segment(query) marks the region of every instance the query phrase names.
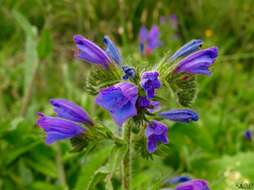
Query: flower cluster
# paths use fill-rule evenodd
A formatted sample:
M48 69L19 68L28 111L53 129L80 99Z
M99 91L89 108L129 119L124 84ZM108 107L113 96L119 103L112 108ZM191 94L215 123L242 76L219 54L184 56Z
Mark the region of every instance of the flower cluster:
M135 69L129 66L123 64L123 59L118 49L108 36L104 37L103 41L106 47L104 50L86 38L80 35L75 35L74 38L77 48L76 56L81 59L89 63L99 65L111 75L112 70L108 69L113 65L117 66L113 68L122 70L124 74L122 79L130 81L123 81L119 78L120 82L101 88L95 98L96 104L108 111L117 125L121 128L128 119L134 118L145 121L139 127L144 129L143 137L146 137L146 146L149 153L155 152L159 144L166 144L169 142L168 135L168 127L160 121L165 119L177 122L187 123L192 121L196 121L200 118L197 113L188 108L173 109L160 112L162 106L159 101L156 101L157 91L161 88L167 85L163 77L160 76L159 69L155 70L145 71L137 74ZM46 143L49 144L58 140L75 137L85 132L81 125L93 126L94 122L82 108L67 100L61 99L54 99L50 101L58 117L50 117L40 113L37 123L40 127L44 129L47 135ZM203 42L200 40L192 40L186 44L168 59L169 63L174 61L181 57L186 57L174 64L169 75L199 74L210 75L209 67L213 64L217 56L217 48L213 47L202 50L199 49ZM140 43L148 48L152 49L161 45L158 39L159 33L157 27L153 26L149 33L144 26L140 32Z

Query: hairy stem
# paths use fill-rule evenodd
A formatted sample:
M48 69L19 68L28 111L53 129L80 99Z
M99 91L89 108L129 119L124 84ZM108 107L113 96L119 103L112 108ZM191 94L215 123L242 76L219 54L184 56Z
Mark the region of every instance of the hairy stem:
M131 125L127 124L124 128L124 134L123 132L124 139L127 143L127 151L124 158L122 162L122 188L125 190L130 190L131 178L132 155L132 151L131 147L132 147L131 141L132 143L131 134Z
M69 189L66 182L65 177L65 173L63 164L62 159L61 150L59 144L57 144L56 147L56 162L58 174L60 184L61 184L64 190L68 190Z

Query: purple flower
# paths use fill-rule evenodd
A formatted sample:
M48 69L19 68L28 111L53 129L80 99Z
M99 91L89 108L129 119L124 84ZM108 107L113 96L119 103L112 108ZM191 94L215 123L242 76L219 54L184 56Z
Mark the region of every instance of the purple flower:
M182 183L178 185L177 186L175 189L176 190L210 190L208 186L208 185L207 181L200 179L196 179L192 180Z
M155 71L146 71L148 72L144 72L141 77L141 84L140 82L141 87L145 90L146 93L148 98L153 98L155 95L155 89L159 89L161 85L159 79L158 80L159 73Z
M87 125L93 125L93 122L86 111L84 111L84 109L72 102L68 100L58 98L60 99L51 99L50 102L52 105L58 117L62 117L62 118L70 120L76 122L83 123Z
M170 57L170 60L173 61L180 57L182 57L190 54L196 51L202 46L203 42L202 40L198 39L194 39L185 44Z
M104 37L103 41L106 47L106 52L112 60L114 60L119 66L122 62L122 58L118 49L115 45L110 39L108 36L104 36Z
M195 112L189 109L174 109L167 111L158 113L159 116L165 119L167 119L178 122L182 122L187 123L193 121L197 121L199 118L198 114Z
M147 55L151 54L154 49L159 47L161 45L160 38L159 40L160 35L159 28L155 25L153 25L150 31L147 30L145 26L142 26L139 33L139 36L140 50L142 54L146 53Z
M126 82L122 82L112 86L102 89L96 97L96 103L108 111L109 111L112 117L116 123L120 126L129 118L134 116L137 115L137 111L135 106L137 98L138 98L138 89L134 84Z
M195 52L178 62L175 71L177 73L183 73L183 72L187 73L196 74L211 75L211 72L209 71L209 67L213 64L218 54L218 48L216 47L211 47L213 48L209 48Z
M111 64L111 60L110 58L105 51L98 46L94 43L84 37L80 35L74 35L73 39L76 44L78 51L76 55L79 58L89 63L101 65L105 68L108 68L108 65Z
M152 101L150 100L145 96L142 96L138 97L137 103L137 107L140 109L146 109L151 113L153 113L160 110L160 102L156 101Z
M168 142L168 138L167 134L168 132L168 128L162 123L154 120L150 122L149 123L146 129L145 134L145 135L147 139L147 149L149 153L154 153L152 152L156 151L157 147L159 143L167 144Z
M252 139L252 135L253 137L252 131L248 129L248 131L247 129L244 133L244 138L247 140L251 141Z
M45 131L46 135L46 139L45 143L47 144L51 144L55 142L60 140L72 138L81 134L86 130L83 128L78 124L72 121L64 119L59 117L55 117L45 116L44 114L40 113L38 113L39 118L37 121L37 125L42 128Z

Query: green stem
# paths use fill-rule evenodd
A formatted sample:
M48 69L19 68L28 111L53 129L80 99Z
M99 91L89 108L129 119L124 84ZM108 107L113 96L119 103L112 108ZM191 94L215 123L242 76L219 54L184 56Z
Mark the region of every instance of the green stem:
M127 143L127 151L123 160L122 165L122 188L125 190L130 190L131 178L131 174L132 158L132 154L131 145L132 147L131 141L132 143L131 134L131 128L130 124L126 124L128 125L124 126L124 134L123 132L124 139Z

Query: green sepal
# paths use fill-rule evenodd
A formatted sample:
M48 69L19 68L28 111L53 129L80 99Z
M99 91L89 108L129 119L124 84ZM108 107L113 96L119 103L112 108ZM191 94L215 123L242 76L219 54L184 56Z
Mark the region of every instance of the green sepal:
M85 90L88 94L93 95L99 94L98 93L101 88L102 88L118 83L121 79L121 73L119 69L120 68L118 68L112 64L110 64L108 69L99 68L99 67L93 69L88 75L85 86Z
M197 93L197 80L195 75L186 73L181 73L179 74L175 74L169 75L168 79L167 77L167 82L174 93L176 95L178 103L183 106L188 107L192 106L191 105L194 101L196 97Z

